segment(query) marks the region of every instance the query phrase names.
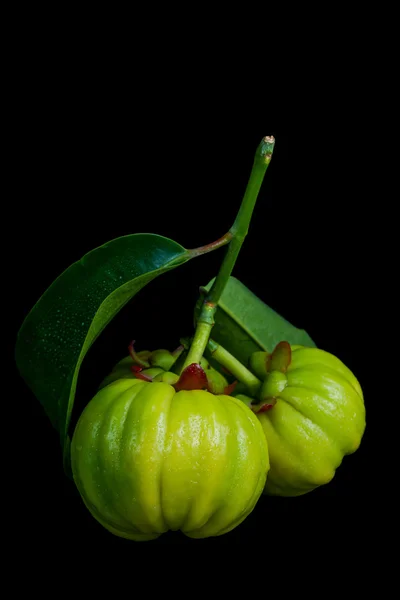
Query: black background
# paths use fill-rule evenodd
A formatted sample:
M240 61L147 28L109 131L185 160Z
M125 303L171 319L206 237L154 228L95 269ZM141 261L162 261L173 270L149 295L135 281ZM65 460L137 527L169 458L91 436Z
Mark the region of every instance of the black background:
M338 356L358 377L365 393L368 420L371 398L368 359L370 351L362 314L368 313L369 211L366 201L368 168L359 152L368 142L353 119L335 120L329 111L328 97L319 99L319 111L291 121L289 113L278 114L267 102L256 99L248 106L233 103L236 88L233 84L222 101L211 93L199 98L197 86L172 98L168 87L148 98L139 89L127 92L123 85L112 88L112 82L93 78L86 72L69 80L40 78L28 69L24 77L30 101L18 95L15 110L17 116L12 159L17 166L14 181L15 212L18 219L25 276L15 278L15 332L39 296L64 269L95 247L118 236L139 232L151 232L170 237L189 249L213 241L226 232L232 224L246 186L256 147L264 135L276 136L275 153L262 187L250 228L233 273L257 295L295 325L306 329L318 346ZM52 549L78 545L108 551L139 552L143 545L116 538L100 527L85 509L73 485L63 474L59 441L40 405L16 373L18 412L24 416L20 429L22 457L17 459L17 486L29 491L29 517L20 530L26 543L48 543ZM332 483L303 497L292 499L262 497L251 515L236 530L220 538L192 542L179 533L165 535L148 545L183 543L209 548L228 543L254 543L276 533L293 546L306 535L318 543L321 535L349 539L364 527L365 513L358 508L368 504L372 455L369 424L360 448L354 455L345 458ZM123 309L92 347L82 367L73 418L73 423L103 377L126 351L128 342L135 337L138 349L177 346L181 335L191 334L191 315L199 287L216 274L224 249L189 262L154 281ZM26 493L19 493L21 511L26 511Z

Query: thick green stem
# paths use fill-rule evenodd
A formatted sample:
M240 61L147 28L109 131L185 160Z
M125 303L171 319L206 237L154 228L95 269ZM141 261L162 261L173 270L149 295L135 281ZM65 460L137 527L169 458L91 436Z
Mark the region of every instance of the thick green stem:
M211 338L208 343L208 347L214 359L231 373L235 378L246 386L250 395L255 397L261 385L261 381L239 361L225 349L214 341Z
M194 337L184 364L182 370L191 364L200 362L207 344L214 321L214 317L215 309L214 305L209 304L205 304L202 309L201 316L202 321L198 321Z
M218 274L208 295L205 300L217 305L233 269L242 245L247 234L252 215L262 182L267 169L271 161L275 140L271 135L263 138L255 154L253 166L240 208L230 232L233 236Z
M235 221L229 232L215 243L196 250L190 252L204 253L204 248L214 249L229 242L229 246L215 281L204 301L197 322L196 330L190 350L183 366L182 370L193 363L199 363L207 345L214 321L214 315L220 298L232 272L240 250L247 233L254 208L265 173L270 163L275 142L271 135L263 138L255 154L253 166L243 199Z

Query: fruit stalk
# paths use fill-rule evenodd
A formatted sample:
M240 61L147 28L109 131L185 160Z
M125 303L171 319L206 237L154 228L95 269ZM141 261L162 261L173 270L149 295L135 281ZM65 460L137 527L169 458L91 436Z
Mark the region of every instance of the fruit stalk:
M272 136L265 136L257 148L251 173L240 208L233 225L224 238L224 243L228 236L232 236L229 242L228 248L214 283L203 302L192 343L183 367L182 371L191 364L199 363L207 345L214 322L214 315L220 298L230 276L247 233L257 198L267 169L271 161L275 141Z
M252 396L256 395L261 386L261 381L248 369L238 360L224 348L213 340L210 339L207 346L212 356L219 364L227 369L237 380L245 385L249 394Z

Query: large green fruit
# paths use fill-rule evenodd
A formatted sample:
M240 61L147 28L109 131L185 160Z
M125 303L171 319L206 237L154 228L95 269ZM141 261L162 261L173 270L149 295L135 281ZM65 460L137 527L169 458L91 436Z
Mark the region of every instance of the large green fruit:
M177 391L167 383L147 382L136 379L120 379L102 388L84 409L74 432L71 449L72 469L75 482L85 504L94 517L107 529L118 536L135 540L152 540L168 530L182 530L188 537L201 538L225 534L241 523L253 509L264 487L269 466L267 443L259 422L254 414L240 400L224 395L215 396L205 391Z
M331 354L320 349L292 346L290 363L283 372L272 370L267 376L263 386L270 396L276 399L276 404L266 412L261 412L257 415L261 423L268 442L270 462L271 466L265 488L265 492L272 495L299 496L331 481L344 456L355 452L359 446L366 426L363 394L359 382L351 371L337 358Z

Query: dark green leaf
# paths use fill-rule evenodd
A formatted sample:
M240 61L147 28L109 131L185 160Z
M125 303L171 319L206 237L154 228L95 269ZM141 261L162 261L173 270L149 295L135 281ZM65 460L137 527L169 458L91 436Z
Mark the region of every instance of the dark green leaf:
M265 351L272 352L277 344L284 340L293 345L297 344L315 347L315 343L305 331L297 328L292 325L276 312L264 303L236 278L230 277L219 302L215 318L215 324L212 331L212 338L244 364L248 365L248 360L251 354L256 351ZM206 289L210 289L214 279L207 284Z
M68 461L68 429L73 405L80 366L89 348L106 326L124 305L148 283L159 275L189 260L191 256L183 247L168 238L151 234L135 234L118 238L88 253L79 261L73 264L56 279L39 300L25 319L18 334L16 346L16 362L22 376L42 405L53 425L59 433L65 457Z

